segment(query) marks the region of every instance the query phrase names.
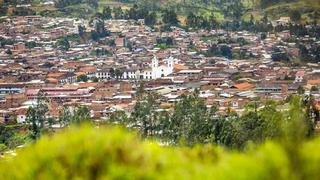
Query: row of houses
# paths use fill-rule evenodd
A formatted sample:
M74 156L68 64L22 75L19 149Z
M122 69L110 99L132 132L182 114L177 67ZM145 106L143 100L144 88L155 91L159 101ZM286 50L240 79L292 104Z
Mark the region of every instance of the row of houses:
M181 99L181 95L193 93L195 89L199 90L199 97L203 99L208 107L216 105L222 114L227 108L239 113L244 112L244 105L253 100L268 98L276 100L284 100L289 94L302 93L311 93L318 99L320 83L320 68L318 63L311 63L298 66L292 66L288 63L273 61L272 57L277 47L296 56L300 53L295 44L286 43L285 39L292 35L285 32L267 34L267 38L262 39L261 34L242 31L208 30L199 30L195 32L187 32L181 28L171 27L172 32L161 32L144 25L140 21L122 20L111 20L105 21L105 28L111 32L109 36L103 37L97 42L85 37L80 37L78 33L78 24L85 26L88 34L94 29L86 20L67 18L54 18L35 16L26 16L22 17L10 17L4 22L0 23L0 89L0 106L2 122L25 122L28 107L36 105L38 92L44 91L49 100L49 115L58 119L65 107L73 108L79 105L85 105L90 108L91 116L96 119L106 119L115 111L122 110L128 113L133 111L140 85L144 84L145 91L155 92L160 95L161 107L169 111L173 110L173 106ZM57 42L60 37L69 37L68 42L70 47L65 50L58 49ZM232 57L218 55L221 48L230 53ZM314 41L312 37L308 37L307 41Z

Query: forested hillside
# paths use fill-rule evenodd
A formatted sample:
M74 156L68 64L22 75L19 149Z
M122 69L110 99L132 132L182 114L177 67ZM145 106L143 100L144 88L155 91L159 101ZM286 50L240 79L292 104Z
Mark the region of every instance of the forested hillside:
M176 0L178 1L166 0L159 1L151 0L114 0L116 1L128 3L135 3L143 5L147 7L168 8L172 8L181 14L187 14L191 12L199 14L207 14L213 12L218 16L226 19L230 19L237 18L241 17L248 20L248 15L253 14L256 19L262 18L266 13L270 17L275 19L281 16L292 16L293 13L300 12L303 21L309 21L320 17L320 0Z
M55 0L54 8L50 7L43 7L40 3L46 2L39 0L30 0L26 1L18 0L12 1L4 0L0 0L0 14L10 14L14 15L35 14L51 16L69 16L86 18L90 18L97 13L101 13L105 7L120 7L124 10L129 8L136 4L151 11L157 12L165 10L173 10L178 13L180 20L183 21L191 12L202 16L208 16L213 15L219 22L226 21L238 20L240 19L249 21L252 14L255 20L259 20L266 15L272 19L277 19L282 16L289 16L298 21L305 22L309 22L320 19L320 0L174 0L114 0L110 1L104 0ZM25 4L30 2L34 6L27 8L22 8L20 7L9 12L6 8L11 5ZM17 11L22 11L22 13L17 13Z

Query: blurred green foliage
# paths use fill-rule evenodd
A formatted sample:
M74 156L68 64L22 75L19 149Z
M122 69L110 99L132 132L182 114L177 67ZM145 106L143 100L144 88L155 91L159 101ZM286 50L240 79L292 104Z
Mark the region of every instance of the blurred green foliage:
M140 140L136 135L128 133L120 128L94 128L86 126L69 129L63 132L50 137L45 136L34 144L17 151L17 157L11 158L6 158L0 162L0 179L212 179L272 179L317 179L318 171L320 164L320 157L316 150L320 148L320 139L302 143L297 146L290 146L290 151L284 144L273 142L268 142L262 145L256 146L249 146L244 152L228 151L220 147L216 147L209 145L196 146L192 148L186 147L171 147L161 146L154 142Z

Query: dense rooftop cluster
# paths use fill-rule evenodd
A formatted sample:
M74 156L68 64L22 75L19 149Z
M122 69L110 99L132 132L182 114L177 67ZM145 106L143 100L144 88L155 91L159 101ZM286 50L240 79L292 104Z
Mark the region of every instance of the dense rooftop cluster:
M240 114L244 111L244 105L253 100L265 99L282 100L291 94L313 94L316 98L315 103L318 103L318 88L320 84L320 69L317 63L303 63L299 66L286 62L287 58L293 59L301 57L302 51L301 44L306 52L319 44L319 40L312 36L294 36L291 31L284 31L264 33L256 33L245 31L232 31L224 29L188 31L178 27L170 27L170 31L163 32L145 25L143 20L110 20L102 21L98 19L93 21L71 18L53 18L37 16L19 16L5 18L0 25L0 58L1 64L0 74L1 78L0 86L1 100L0 104L2 121L6 123L25 123L28 107L35 106L38 92L43 91L49 100L49 112L47 116L58 120L66 106L71 110L80 105L87 106L90 111L90 116L95 119L107 119L116 111L132 112L137 99L137 92L143 82L146 91L154 92L160 95L162 105L170 108L181 99L181 95L192 93L195 89L199 90L199 97L203 99L208 107L217 106L220 113L230 109ZM275 26L283 26L290 22L290 18L285 17L273 22ZM104 35L96 40L96 33Z

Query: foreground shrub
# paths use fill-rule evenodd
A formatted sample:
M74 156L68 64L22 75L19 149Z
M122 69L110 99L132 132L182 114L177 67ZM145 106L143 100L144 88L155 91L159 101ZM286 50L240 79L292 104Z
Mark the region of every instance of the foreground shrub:
M284 147L276 143L269 142L262 146L250 148L244 152L230 152L218 147L209 146L197 146L193 148L181 147L163 147L154 142L142 141L135 135L118 128L102 128L98 129L88 127L72 128L65 132L56 134L52 137L43 137L37 143L17 152L17 156L13 158L5 158L0 161L0 179L229 179L297 179L301 178L308 179L316 179L318 170L320 166L320 156L314 151L320 147L320 140L312 142L305 143L297 155L303 168L297 169L293 169L291 158Z

